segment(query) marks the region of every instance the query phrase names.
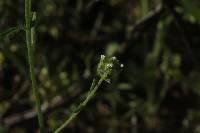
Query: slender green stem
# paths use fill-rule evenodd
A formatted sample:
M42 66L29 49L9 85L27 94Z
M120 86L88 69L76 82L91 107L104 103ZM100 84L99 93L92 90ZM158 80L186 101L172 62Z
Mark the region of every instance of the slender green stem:
M44 122L42 113L41 108L40 98L38 89L36 81L36 77L34 69L34 63L33 46L34 44L31 43L35 42L31 40L33 39L32 37L34 33L32 32L34 31L31 31L32 26L31 25L32 12L31 11L31 0L25 0L25 13L26 29L26 42L27 46L28 58L30 72L30 76L32 84L33 94L34 94L36 107L38 118L40 129L40 133L44 133Z
M93 80L93 82L90 88L90 91L89 91L87 96L85 100L81 103L80 103L78 107L74 110L73 111L67 120L57 129L56 129L54 133L58 133L62 131L66 126L68 126L69 123L74 120L79 113L84 109L87 104L95 95L97 90L104 80L106 78L102 77L98 82L97 84L95 80Z
M141 0L141 5L142 17L146 16L148 12L149 5L149 1L148 3L149 0Z

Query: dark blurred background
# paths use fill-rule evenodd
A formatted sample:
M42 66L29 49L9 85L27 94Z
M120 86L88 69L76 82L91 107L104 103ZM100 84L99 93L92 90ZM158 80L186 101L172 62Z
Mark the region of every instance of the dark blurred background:
M113 77L111 84L104 83L99 89L97 95L81 113L77 119L70 124L63 132L76 133L200 133L200 17L200 0L41 0L37 1L33 0L33 10L37 12L37 43L35 51L36 68L37 78L42 99L42 106L45 116L45 123L49 133L56 128L66 119L70 112L74 107L84 97L90 86L92 79L95 75L96 71L96 67L101 54L109 56L116 56L125 66L123 70ZM30 84L25 41L25 36L23 32L19 32L3 39L0 42L0 133L34 133L38 132L38 127L36 113L34 109L34 101ZM0 32L5 30L11 27L24 24L24 0L0 0Z

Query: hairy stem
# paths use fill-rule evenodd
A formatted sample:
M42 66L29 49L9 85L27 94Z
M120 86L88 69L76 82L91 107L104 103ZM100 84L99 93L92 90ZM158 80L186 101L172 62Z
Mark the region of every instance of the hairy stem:
M31 81L32 85L33 93L34 94L36 107L38 118L40 129L40 133L44 133L44 122L42 113L41 108L40 98L38 89L36 81L36 77L34 69L34 57L33 46L35 41L33 41L31 40L35 38L32 38L33 34L36 34L30 29L32 28L31 23L32 19L31 4L31 0L25 0L25 15L26 29L25 27L26 35L26 42L28 55L28 59L30 74Z
M91 99L95 96L97 90L104 80L106 78L102 77L98 82L97 84L95 79L94 81L93 79L93 82L90 88L90 91L89 91L87 96L85 100L81 103L80 103L76 109L74 110L73 111L67 120L57 129L56 129L54 133L58 133L62 131L65 127L69 125L69 123L71 123L77 116L86 106Z

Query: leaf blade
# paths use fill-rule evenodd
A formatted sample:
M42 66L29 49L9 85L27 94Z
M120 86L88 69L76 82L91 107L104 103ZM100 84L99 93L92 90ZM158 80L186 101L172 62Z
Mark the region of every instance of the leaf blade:
M5 37L20 31L23 30L24 30L24 26L19 26L15 27L11 27L6 30L2 32L0 32L0 40L1 40Z

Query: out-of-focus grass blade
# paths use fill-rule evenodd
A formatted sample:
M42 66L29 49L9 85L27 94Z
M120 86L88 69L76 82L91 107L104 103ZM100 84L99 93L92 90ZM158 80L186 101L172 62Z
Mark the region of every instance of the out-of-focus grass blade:
M20 26L16 27L12 27L2 32L0 32L0 40L1 40L5 37L20 31L21 30L25 29L24 28L23 26Z
M149 10L149 2L148 1L150 0L141 0L141 13L142 17L146 16Z

